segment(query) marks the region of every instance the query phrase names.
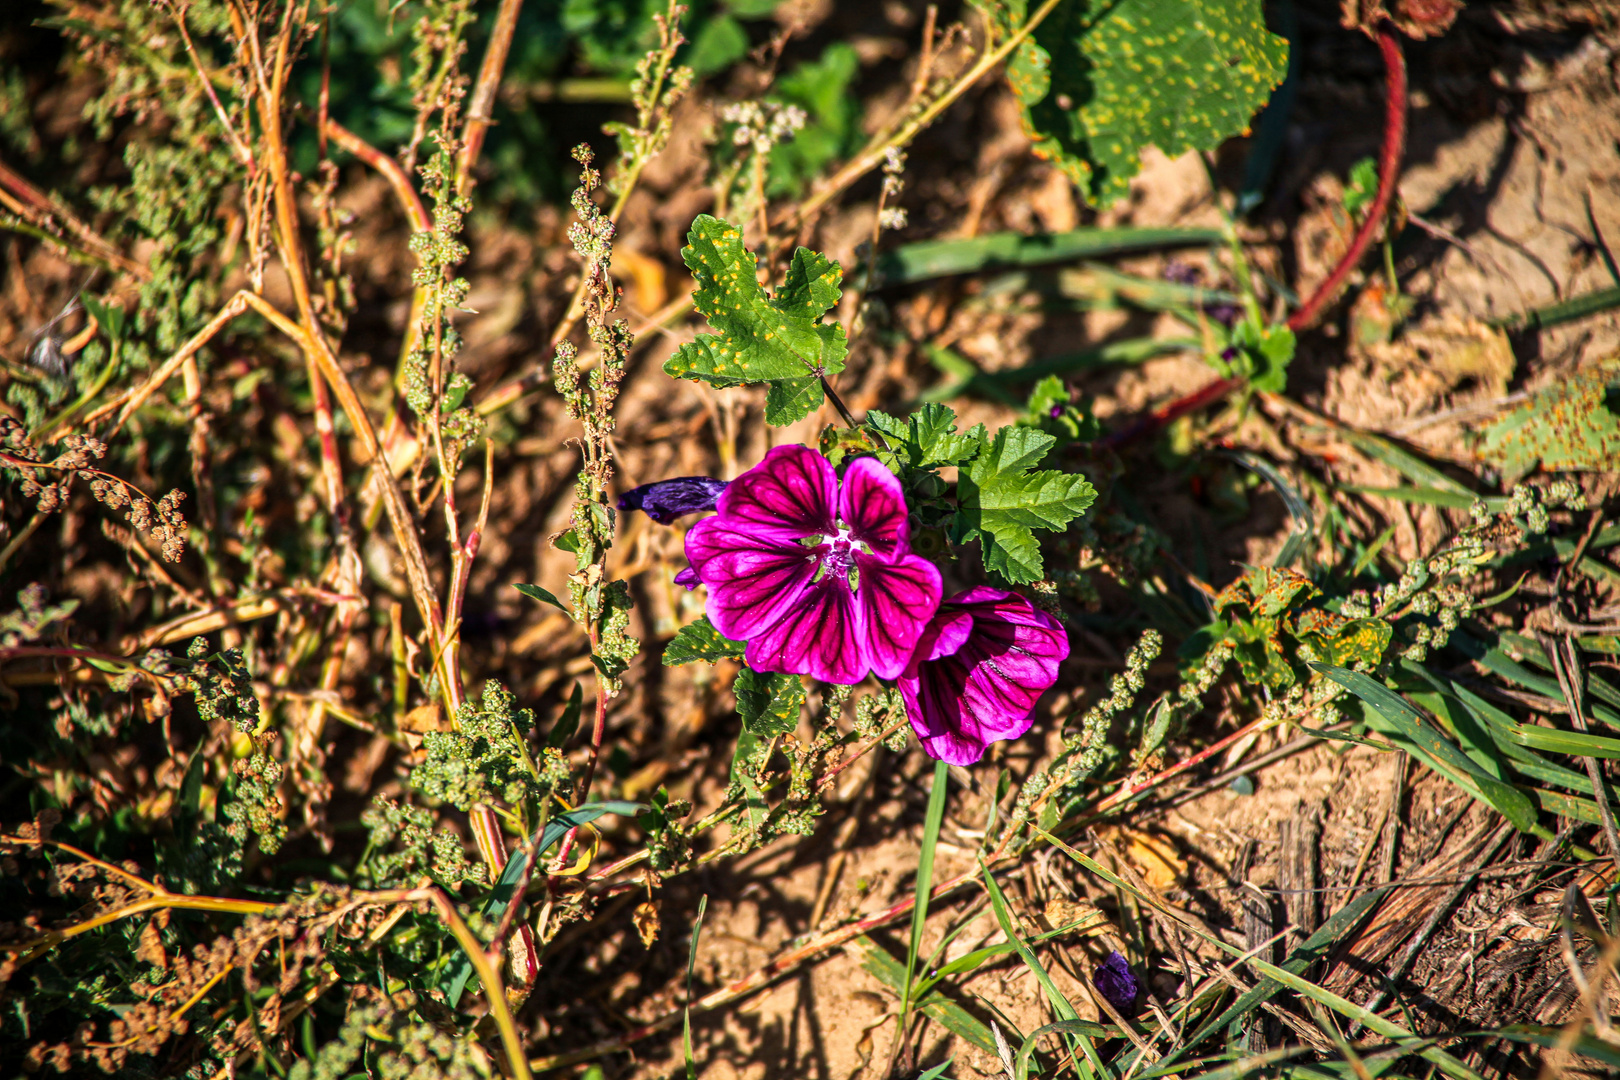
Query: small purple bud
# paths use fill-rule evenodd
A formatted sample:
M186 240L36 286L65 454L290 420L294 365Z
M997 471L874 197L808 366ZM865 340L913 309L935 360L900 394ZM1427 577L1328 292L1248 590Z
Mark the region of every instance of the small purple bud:
M1198 266L1177 261L1172 261L1163 269L1163 278L1167 281L1177 284L1188 285L1197 285L1202 279L1202 271Z
M656 523L667 525L680 516L716 508L718 498L728 485L725 481L704 476L674 478L642 485L622 493L617 502L618 509L622 511L642 510Z
M674 583L691 590L701 583L695 568L688 566L676 574L673 579Z
M1221 352L1220 357L1222 360L1230 363L1236 359L1238 355L1238 349L1234 346L1229 346Z
M1051 406L1049 410L1049 418L1056 419L1063 415L1065 406L1060 403Z
M1094 971L1093 982L1098 991L1120 1012L1128 1015L1133 1011L1140 992L1140 986L1125 957L1114 950Z

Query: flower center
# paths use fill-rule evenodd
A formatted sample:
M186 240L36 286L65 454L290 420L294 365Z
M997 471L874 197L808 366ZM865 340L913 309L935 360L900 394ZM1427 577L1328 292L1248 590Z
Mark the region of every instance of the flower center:
M853 537L851 529L840 520L835 523L837 531L831 534L815 534L807 537L802 541L806 546L817 549L818 569L813 581L819 581L828 574L848 582L852 591L858 589L859 571L855 561L855 554L870 554L870 546Z

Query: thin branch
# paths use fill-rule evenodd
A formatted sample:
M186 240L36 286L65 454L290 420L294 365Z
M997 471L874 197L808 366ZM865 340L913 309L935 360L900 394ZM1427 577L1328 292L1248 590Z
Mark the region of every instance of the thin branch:
M460 158L457 167L457 195L466 195L472 184L471 176L492 119L492 111L515 31L523 0L501 0L489 41L471 97L462 136Z

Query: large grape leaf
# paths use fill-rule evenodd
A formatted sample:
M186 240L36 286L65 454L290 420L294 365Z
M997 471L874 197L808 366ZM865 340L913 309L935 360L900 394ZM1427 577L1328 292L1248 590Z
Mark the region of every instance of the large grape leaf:
M1151 143L1172 158L1190 150L1212 150L1230 136L1241 134L1285 74L1288 43L1265 29L1261 0L1064 0L1017 50L1008 65L1008 79L1024 107L1024 121L1039 153L1056 161L1093 205L1107 205L1127 194L1130 179L1138 173L1140 150ZM1005 29L1021 25L1029 4L1016 0L993 5Z
M720 388L760 382L771 383L766 419L779 426L800 419L822 403L821 379L841 371L848 351L842 326L820 322L841 295L841 267L824 256L803 247L795 251L781 292L774 298L758 284L756 256L743 246L741 229L708 215L700 215L693 223L681 256L697 281L693 304L717 333L701 336L682 346L665 364L665 372L674 377L702 380Z
M986 438L975 460L960 470L958 482L959 509L955 529L958 541L980 540L985 566L1014 583L1027 584L1042 578L1042 559L1033 529L1060 530L1089 507L1096 496L1092 485L1081 475L1052 470L1031 471L1057 441L1046 433L1026 427L1010 426L1000 429L992 439Z

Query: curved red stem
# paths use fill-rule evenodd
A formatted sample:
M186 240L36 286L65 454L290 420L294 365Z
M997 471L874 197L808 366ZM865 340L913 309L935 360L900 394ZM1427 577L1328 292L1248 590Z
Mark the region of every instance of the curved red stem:
M1384 59L1386 75L1386 106L1384 136L1379 159L1379 185L1373 204L1345 254L1328 278L1317 290L1287 321L1289 328L1296 331L1312 326L1324 308L1336 298L1382 226L1394 196L1405 145L1407 113L1407 74L1401 45L1389 23L1384 22L1378 28L1375 36Z
M1324 283L1286 322L1291 330L1298 331L1313 325L1325 307L1335 299L1366 252L1383 223L1393 201L1405 144L1407 113L1407 75L1402 46L1387 22L1377 30L1376 38L1384 59L1386 72L1386 106L1384 136L1379 159L1379 185L1373 204L1343 257ZM1160 429L1181 416L1218 401L1243 383L1241 379L1219 378L1099 440L1098 447L1117 448Z

